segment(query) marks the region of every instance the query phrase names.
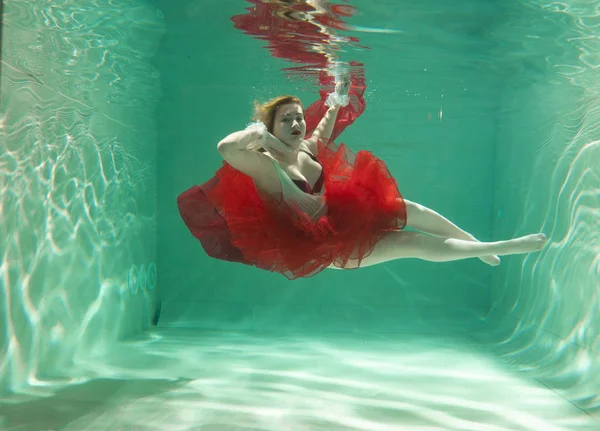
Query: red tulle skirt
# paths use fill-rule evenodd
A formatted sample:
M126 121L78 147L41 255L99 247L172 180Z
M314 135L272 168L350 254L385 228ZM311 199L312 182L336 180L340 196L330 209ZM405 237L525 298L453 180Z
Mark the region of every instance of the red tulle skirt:
M369 255L378 241L388 232L404 228L406 223L406 207L396 182L383 162L368 151L359 151L356 155L343 145L337 146L331 141L327 144L320 144L317 157L325 172L325 198L328 209L327 213L314 221L298 210L259 192L251 178L224 163L213 178L201 186L195 186L178 196L179 211L190 232L199 240L208 255L218 259L252 265L262 269L281 273L290 279L312 276L331 265L343 268L359 266L362 259Z

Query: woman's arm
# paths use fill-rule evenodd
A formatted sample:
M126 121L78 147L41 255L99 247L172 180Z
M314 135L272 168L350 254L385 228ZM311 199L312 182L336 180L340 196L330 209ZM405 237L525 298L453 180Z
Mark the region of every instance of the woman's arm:
M333 131L337 115L340 109L340 105L335 105L337 106L330 107L321 120L310 138L306 142L308 149L316 156L318 152L318 144L319 140L328 141Z
M244 130L233 133L229 135L218 143L217 148L220 154L227 163L239 171L251 177L255 180L259 180L263 179L270 174L276 174L271 158L270 158L258 151L262 147L272 152L287 153L291 153L294 151L268 132L263 123L257 122L250 125Z
M234 168L243 173L255 179L264 174L265 170L269 168L268 160L264 155L252 149L260 147L263 139L263 134L260 130L254 129L247 129L230 134L218 143L217 150L225 161Z
M326 103L330 107L316 128L311 138L306 141L306 144L309 150L316 156L318 152L318 143L320 140L327 141L329 140L333 132L338 112L341 106L346 106L348 103L348 92L350 85L350 80L346 78L336 83L335 91L330 93Z

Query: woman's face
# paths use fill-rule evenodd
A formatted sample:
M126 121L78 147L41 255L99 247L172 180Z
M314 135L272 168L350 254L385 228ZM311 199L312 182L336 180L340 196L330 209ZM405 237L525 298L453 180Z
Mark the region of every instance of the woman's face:
M304 139L306 132L306 125L302 108L299 104L294 103L290 103L279 106L275 114L273 129L273 135L281 141L296 150Z

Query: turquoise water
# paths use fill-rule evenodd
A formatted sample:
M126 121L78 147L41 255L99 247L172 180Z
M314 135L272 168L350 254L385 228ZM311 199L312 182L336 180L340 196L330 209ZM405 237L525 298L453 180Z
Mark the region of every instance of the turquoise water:
M596 2L504 1L460 2L351 1L356 13L344 19L345 29L325 28L330 43L311 47L333 60L362 63L367 81L367 111L339 138L354 150L367 149L386 161L404 196L438 211L483 241L496 241L543 230L551 241L539 254L504 257L501 266L493 269L476 260L439 264L407 259L353 272L327 271L314 278L290 282L280 276L207 258L180 220L174 199L182 191L209 178L221 164L215 143L249 121L253 101L294 92L308 104L317 99L316 68L274 57L266 42L234 28L230 17L246 13L245 1L11 1L3 5L0 170L0 430L170 429L235 430L599 430L600 346L600 126L600 10Z

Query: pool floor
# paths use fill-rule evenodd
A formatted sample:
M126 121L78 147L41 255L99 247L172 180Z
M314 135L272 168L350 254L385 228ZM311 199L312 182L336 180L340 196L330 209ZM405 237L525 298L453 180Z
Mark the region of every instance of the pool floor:
M489 349L468 335L438 336L423 334L382 336L364 334L280 335L165 328L159 328L118 345L111 354L89 360L78 366L85 369L86 381L48 389L44 396L22 395L3 400L0 406L0 430L47 430L199 430L206 431L263 430L291 431L300 430L568 430L598 430L598 421L536 380L529 379L513 369Z

